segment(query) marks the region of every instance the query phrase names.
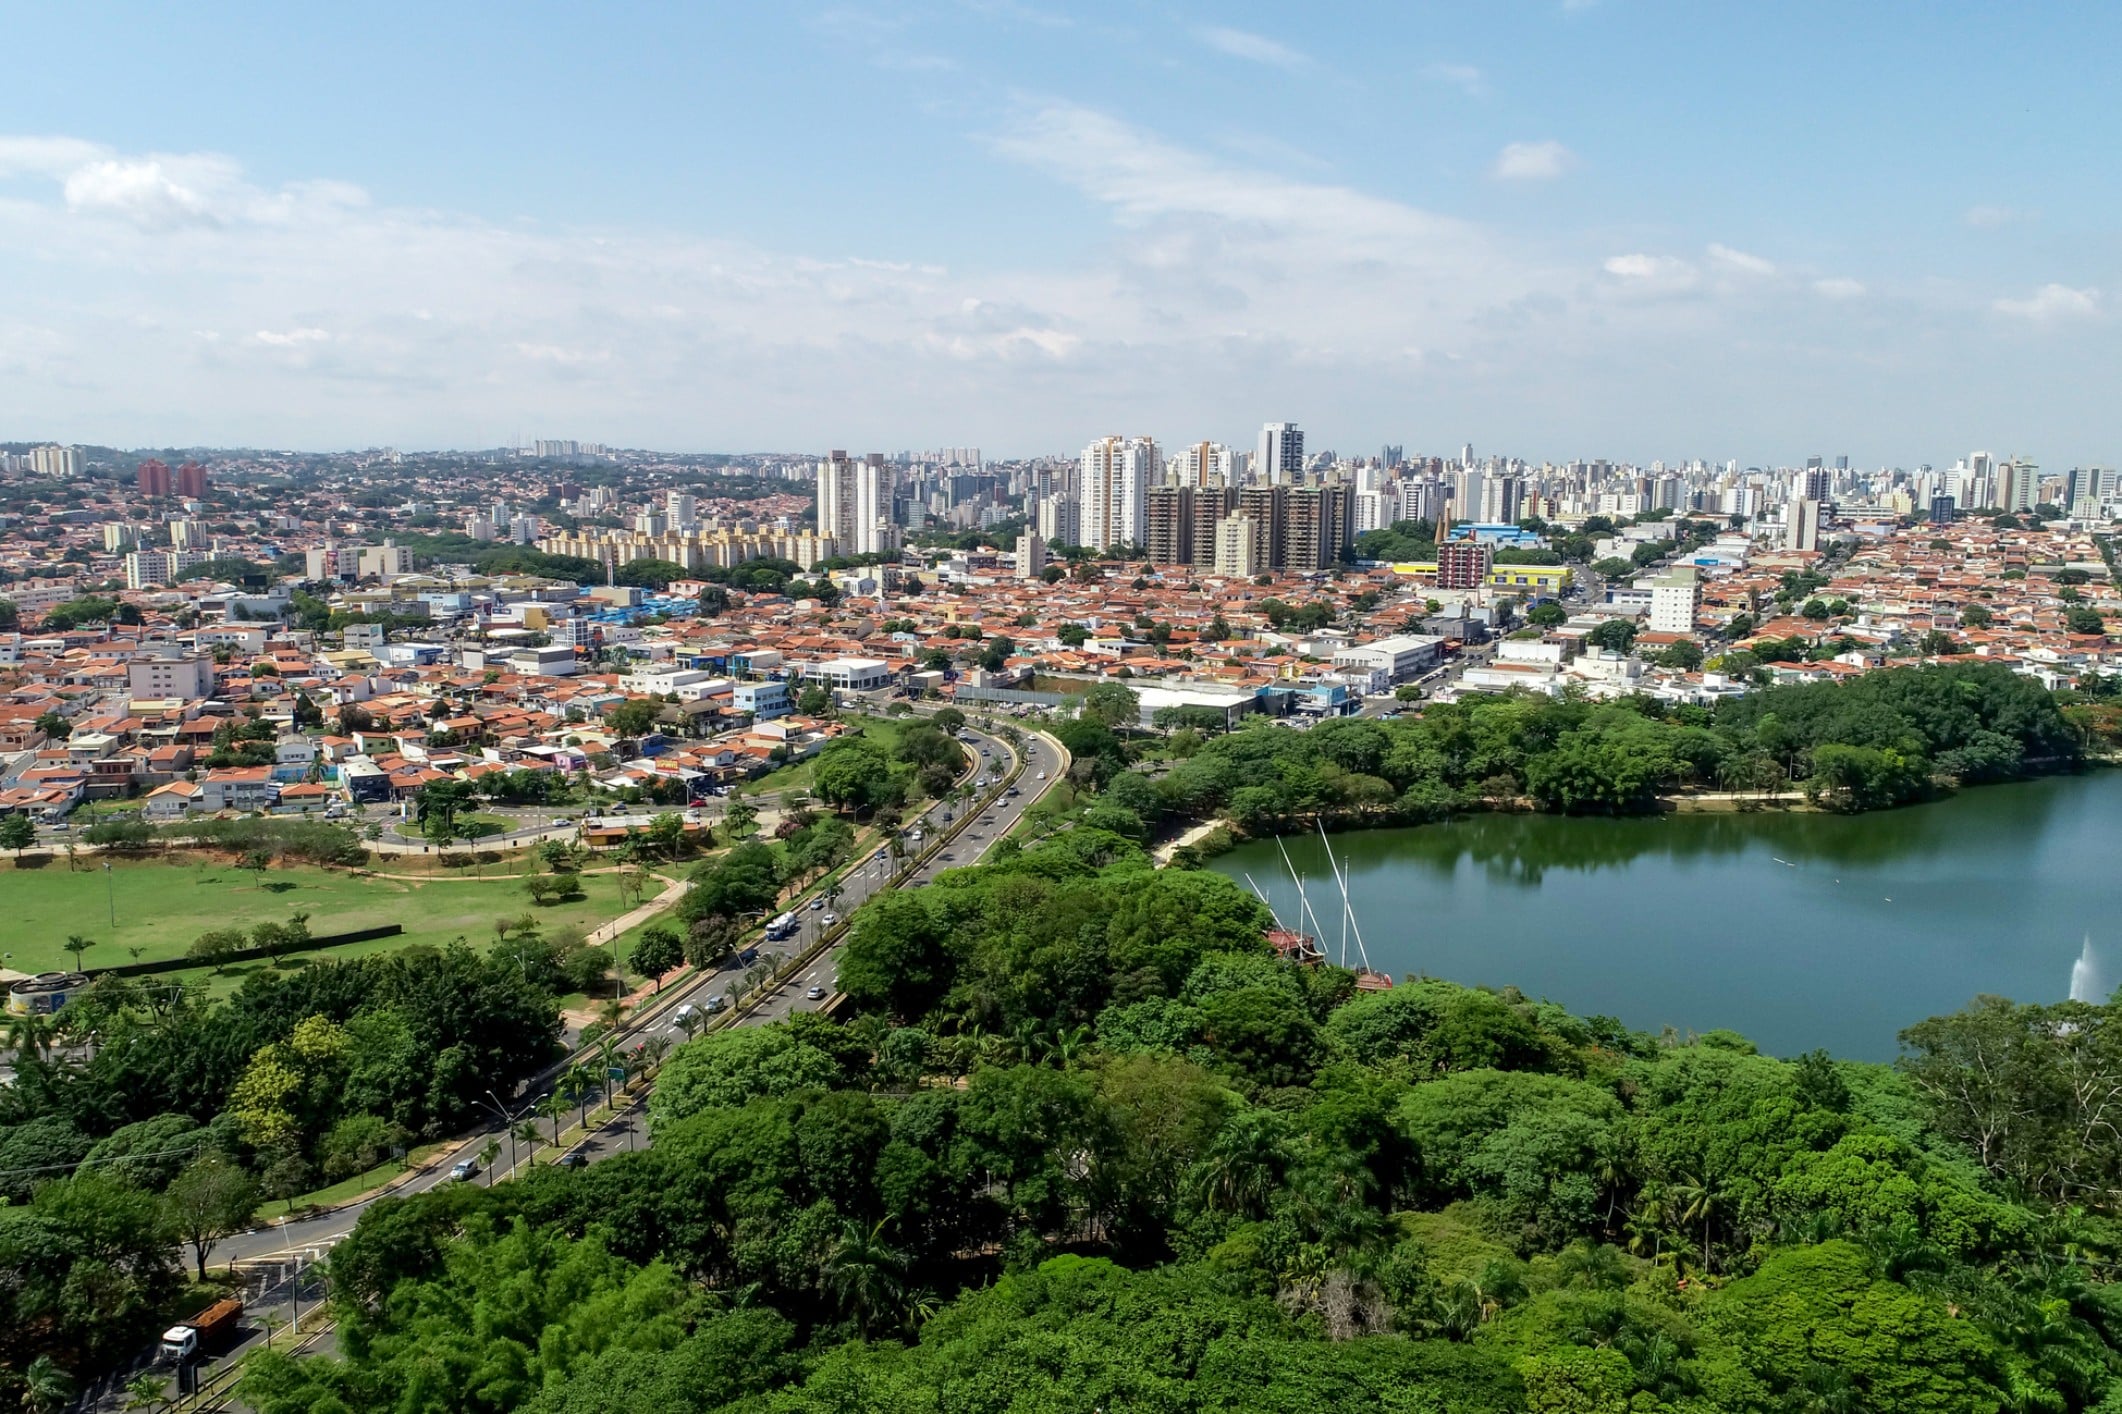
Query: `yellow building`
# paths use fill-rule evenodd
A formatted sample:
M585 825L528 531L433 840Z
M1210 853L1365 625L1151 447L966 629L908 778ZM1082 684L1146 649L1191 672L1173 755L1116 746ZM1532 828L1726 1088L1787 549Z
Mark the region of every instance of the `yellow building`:
M1551 595L1561 593L1571 583L1571 573L1567 566L1551 565L1527 565L1512 564L1494 566L1488 582L1492 588L1529 591L1536 594Z

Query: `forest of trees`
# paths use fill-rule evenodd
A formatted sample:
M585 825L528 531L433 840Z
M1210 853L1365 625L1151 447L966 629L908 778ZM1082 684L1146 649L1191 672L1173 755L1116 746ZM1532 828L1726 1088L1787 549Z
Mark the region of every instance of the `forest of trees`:
M461 1185L375 1204L331 1260L341 1357L255 1360L243 1394L261 1414L450 1411L1381 1410L1617 1414L2122 1410L2122 1290L2114 1284L2122 1141L2101 1116L2122 1082L2122 1014L2107 1006L2016 1007L1995 1000L1911 1028L1898 1066L1765 1057L1733 1033L1652 1036L1521 996L1421 980L1361 993L1349 972L1280 961L1264 941L1265 909L1222 876L1152 868L1127 838L1083 825L863 907L840 973L851 1011L707 1035L676 1048L654 1097L652 1149L489 1188Z
M2001 665L1969 663L1878 671L1849 682L1768 687L1708 709L1635 698L1606 702L1513 695L1426 706L1420 716L1393 720L1339 719L1296 733L1259 720L1227 735L1207 736L1186 727L1172 734L1178 761L1155 781L1126 773L1126 744L1097 723L1078 721L1057 728L1087 775L1106 788L1107 826L1142 839L1166 818L1231 818L1253 833L1292 827L1321 816L1369 824L1431 820L1459 810L1529 799L1542 810L1623 813L1651 810L1662 793L1688 788L1756 791L1801 788L1835 809L1864 809L1901 803L1930 793L1941 780L1975 783L2070 767L2081 757L2081 732L2045 688Z
M19 1372L41 1354L85 1374L154 1340L179 1277L172 1255L181 1240L209 1247L217 1236L248 1226L261 1199L301 1193L377 1165L396 1147L460 1130L483 1113L487 1091L507 1092L560 1055L556 994L571 989L558 952L525 924L491 953L419 947L343 962L308 960L291 970L261 969L218 1002L164 978L105 975L54 1017L22 1017L10 1023L14 1082L0 1089L0 1220L0 1370Z

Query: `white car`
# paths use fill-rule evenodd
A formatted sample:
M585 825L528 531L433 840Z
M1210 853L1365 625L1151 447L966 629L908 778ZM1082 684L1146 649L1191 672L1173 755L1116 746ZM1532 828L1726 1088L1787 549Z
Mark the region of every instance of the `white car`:
M836 913L830 912L826 912L821 921L823 925L829 927L835 925L838 921Z
M1037 773L1036 779L1043 781L1047 779L1047 772L1041 771Z

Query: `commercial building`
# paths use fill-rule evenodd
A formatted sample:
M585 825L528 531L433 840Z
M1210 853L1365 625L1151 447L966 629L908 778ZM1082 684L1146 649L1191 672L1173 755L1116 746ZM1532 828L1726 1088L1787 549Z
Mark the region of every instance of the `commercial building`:
M804 676L820 681L835 691L870 691L888 686L892 679L890 665L885 661L850 657L826 660L808 667Z
M1333 653L1332 661L1336 667L1382 673L1389 683L1404 682L1437 665L1442 659L1445 640L1441 637L1426 635L1397 635L1365 644L1351 646Z
M750 713L755 720L766 721L789 715L792 710L792 704L786 684L779 681L737 682L732 689L732 707L739 712Z

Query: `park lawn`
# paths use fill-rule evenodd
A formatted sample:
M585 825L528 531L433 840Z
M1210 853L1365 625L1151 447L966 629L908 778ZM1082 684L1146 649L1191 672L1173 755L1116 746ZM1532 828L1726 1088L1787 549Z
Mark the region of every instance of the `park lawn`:
M492 942L495 920L532 913L547 931L572 926L587 931L623 913L613 875L583 875L584 898L534 909L518 878L480 878L466 872L426 879L403 879L302 866L270 869L261 878L201 853L143 861L114 860L107 876L98 857L69 872L60 856L40 868L0 870L0 900L7 922L0 930L5 966L31 973L73 966L64 943L76 933L95 941L81 959L91 971L136 960L180 958L199 934L218 927L250 927L306 911L312 934L328 934L399 923L404 934L333 948L330 955L348 957L420 943L442 945L461 935L476 945ZM231 966L223 978L268 963L255 962Z
M438 1141L411 1147L405 1159L391 1159L366 1172L354 1175L326 1187L285 1200L271 1199L261 1202L255 1216L262 1220L289 1215L300 1209L331 1206L345 1202L381 1186L411 1167L418 1167L453 1141Z
M744 784L743 793L749 796L794 790L810 790L815 756L783 766ZM859 720L859 735L867 737L889 753L895 749L904 723L913 718L897 719L866 717Z

